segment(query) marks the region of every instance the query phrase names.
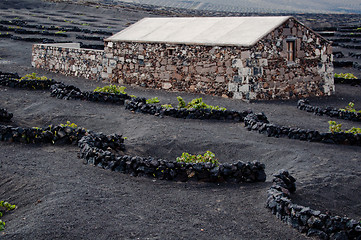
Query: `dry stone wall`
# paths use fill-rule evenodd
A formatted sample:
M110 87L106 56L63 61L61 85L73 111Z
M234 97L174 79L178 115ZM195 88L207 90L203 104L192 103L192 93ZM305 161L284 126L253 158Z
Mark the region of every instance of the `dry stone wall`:
M342 239L357 240L361 238L361 221L339 216L334 216L327 213L322 213L318 210L314 210L309 207L304 206L293 203L290 195L296 191L296 179L287 172L289 171L281 170L276 174L274 175L273 184L267 192L267 198L266 207L270 209L277 217L285 223L303 233L307 234L308 237L318 237L319 239L344 240Z
M105 48L105 58L103 62L104 70L102 74L102 78L121 83L132 84L150 88L155 88L176 91L186 91L190 92L232 97L232 93L228 91L228 85L232 80L237 71L232 66L232 60L241 54L242 50L236 47L227 47L188 45L183 45L156 43L138 43L116 42L107 42Z
M104 51L101 50L85 49L80 48L80 44L76 43L65 43L61 44L37 44L33 45L32 56L32 63L33 67L40 68L50 71L67 75L73 76L82 77L87 79L98 80L102 70L102 63L103 59Z

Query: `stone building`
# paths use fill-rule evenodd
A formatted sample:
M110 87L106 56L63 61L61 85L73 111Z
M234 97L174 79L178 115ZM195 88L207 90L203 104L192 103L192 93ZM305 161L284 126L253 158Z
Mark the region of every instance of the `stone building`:
M78 68L76 73L69 73L69 65L65 71L65 66L56 59L49 68L49 60L45 61L42 49L49 49L49 45L35 45L33 53L33 65L55 71L53 66L58 65L58 72L75 75L84 76L81 69L85 69L90 77L121 83L138 85L144 87L209 94L246 100L263 99L286 99L298 97L318 96L331 95L334 91L332 53L331 43L302 24L292 17L201 17L197 18L146 18L105 40L105 47L101 63L87 52L87 59L94 59L89 61L91 66ZM64 56L63 49L55 54ZM80 60L84 66L85 61ZM47 53L47 58L52 57Z

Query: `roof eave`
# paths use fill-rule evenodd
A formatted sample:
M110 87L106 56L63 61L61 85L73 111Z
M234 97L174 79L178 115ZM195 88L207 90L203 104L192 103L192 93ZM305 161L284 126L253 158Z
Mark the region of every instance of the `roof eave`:
M154 44L160 44L179 45L187 45L206 46L211 46L228 47L232 47L249 48L253 47L258 41L254 42L251 44L232 44L212 43L206 43L186 42L177 42L157 41L151 41L131 40L118 40L106 39L103 41L108 42L118 42L135 43Z

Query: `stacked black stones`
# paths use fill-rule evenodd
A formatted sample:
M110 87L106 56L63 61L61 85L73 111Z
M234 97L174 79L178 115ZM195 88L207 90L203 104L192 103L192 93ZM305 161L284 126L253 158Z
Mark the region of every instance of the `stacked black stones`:
M56 97L60 99L64 99L68 100L73 99L77 99L91 101L95 102L114 103L121 105L124 105L125 100L132 98L127 94L119 93L115 94L115 93L92 92L83 92L78 88L74 86L70 85L66 85L62 83L59 83L52 85L50 89L52 97Z
M109 135L88 131L82 128L75 128L68 126L61 125L55 126L51 125L45 128L25 128L0 125L0 141L28 143L49 143L78 144L80 150L79 157L84 159L84 163L95 165L102 168L124 173L130 174L134 176L147 176L162 179L181 181L194 180L198 181L219 182L263 182L266 180L265 165L256 161L244 163L240 161L232 164L227 163L218 165L207 163L188 163L174 162L150 157L144 158L136 156L120 155L116 155L116 152L125 150L124 143L124 138L120 135L115 134Z
M266 206L268 208L281 220L301 232L307 234L307 236L316 236L322 239L346 240L348 239L357 240L361 239L361 223L359 221L345 217L335 216L331 216L328 214L323 214L319 211L313 210L308 207L306 207L292 203L290 196L296 190L295 181L296 181L286 170L280 170L279 174L274 175L273 185L267 192L268 196Z
M338 78L334 78L334 82L337 84L350 84L352 86L361 85L361 79L352 79Z
M80 150L79 157L84 159L84 163L95 165L102 168L124 173L130 174L134 176L147 176L162 179L181 181L194 180L198 181L219 182L263 182L266 180L265 165L256 161L244 163L240 161L232 164L227 163L218 165L210 163L192 163L176 162L159 159L155 159L151 157L145 158L137 156L119 155L118 151L124 151L124 138L120 135L115 134L109 135L105 135L101 133L95 133L82 128L77 128L62 124L57 126L51 125L44 128L25 128L0 125L0 141L28 143L53 143L78 144Z
M15 88L22 88L34 90L43 90L50 89L51 86L57 82L51 79L47 80L23 80L19 81L20 78L18 74L0 72L0 85Z
M263 113L257 114L250 113L244 120L246 129L256 131L260 133L267 134L268 137L287 137L291 139L295 139L313 142L321 142L326 143L337 144L354 145L361 146L361 134L357 134L341 132L337 133L321 133L315 130L304 129L296 128L292 128L284 126L280 126L273 124L269 123L266 116Z
M297 108L301 110L304 110L308 112L312 112L317 115L326 115L332 117L353 121L361 121L361 113L347 111L343 111L339 109L328 107L324 108L310 105L308 100L299 100L297 104Z
M0 125L0 141L14 142L29 143L55 143L57 142L70 144L73 143L77 143L81 138L89 133L88 131L82 128L75 128L67 126L63 126L59 125L58 126L50 125L45 128L25 128L9 126L4 125Z
M137 112L159 116L169 116L177 118L191 119L210 120L225 120L231 121L242 122L247 115L252 112L251 110L239 112L230 110L223 111L221 110L201 109L187 109L183 108L179 109L175 108L163 108L162 106L154 104L147 104L145 99L132 99L126 101L125 104L126 109Z
M59 32L59 31L66 32L78 32L89 33L98 34L109 35L109 36L114 34L110 31L98 30L92 30L84 28L80 28L76 26L58 27L60 26L50 26L35 24L31 24L23 20L18 20L14 19L16 20L0 20L0 24L11 25L20 26L24 28L30 28L41 29L40 33L38 34L57 36L60 34L60 36L67 36L60 33ZM19 31L20 29L9 28L4 26L0 25L0 30L7 31ZM44 30L53 30L58 32L56 33L52 33Z
M50 87L51 95L52 97L56 97L59 99L64 99L68 100L73 99L78 99L83 100L85 99L84 95L79 88L76 87L71 85L66 85L62 83L58 83L56 84L55 84Z
M0 122L9 122L13 116L13 114L8 112L6 109L0 108Z
M84 159L84 163L94 165L105 169L109 169L113 171L129 174L133 176L146 176L161 179L180 181L185 181L192 180L210 182L220 182L224 181L231 182L262 182L266 181L265 166L257 161L253 162L244 163L240 161L232 164L223 164L217 165L210 163L190 163L176 162L153 158L151 157L145 158L137 156L117 155L110 151L114 148L107 144L103 145L99 145L99 143L103 144L105 142L95 139L93 135L88 135L81 139L78 144L80 148L80 157Z

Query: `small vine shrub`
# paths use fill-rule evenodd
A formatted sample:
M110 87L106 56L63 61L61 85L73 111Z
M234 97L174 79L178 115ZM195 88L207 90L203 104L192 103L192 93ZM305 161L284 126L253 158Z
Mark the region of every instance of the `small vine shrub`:
M178 96L177 98L178 102L178 108L186 108L186 104L182 97Z
M165 104L160 106L163 108L168 109L170 109L174 107L170 104Z
M349 102L348 106L347 106L344 108L339 109L342 111L348 112L361 113L361 110L356 110L354 107L355 104L353 102Z
M2 217L5 212L11 211L15 209L16 207L16 205L13 205L5 201L0 201L0 218ZM0 231L6 230L5 229L5 222L0 219Z
M67 121L66 124L60 124L61 127L69 127L75 129L79 126L78 125L74 123L72 123L69 121Z
M112 85L108 85L103 87L97 87L95 90L94 88L94 92L111 93L118 94L126 94L125 89L127 88L123 86Z
M336 78L352 79L357 79L357 78L354 74L350 73L341 73L339 74L335 73L334 76Z
M347 130L346 131L342 130L342 124L338 124L334 121L330 121L328 122L329 124L329 131L332 133L338 133L342 132L356 134L354 135L359 134L361 134L361 128L352 127L351 129Z
M341 128L342 128L342 124L338 124L334 121L330 121L328 122L329 124L329 131L332 133L337 133L342 131Z
M153 98L147 99L146 102L147 104L151 104L158 103L161 101L157 98L159 97L155 97Z
M219 164L219 163L218 159L215 158L215 154L209 151L205 151L207 152L203 154L205 155L198 154L200 155L192 155L186 152L182 153L181 157L177 157L176 160L177 162L192 163L210 163L214 164L218 166Z
M55 34L62 34L67 32L65 31L60 30L60 31L55 32Z
M36 80L45 81L49 79L45 76L40 76L42 77L37 76L37 74L33 72L32 74L27 74L19 79L19 81L26 80Z
M186 104L182 97L178 96L177 98L178 102L178 108L184 108L189 109L193 108L194 109L206 109L217 110L226 111L226 108L221 107L217 106L208 105L205 103L204 103L202 98L196 98L192 100Z

